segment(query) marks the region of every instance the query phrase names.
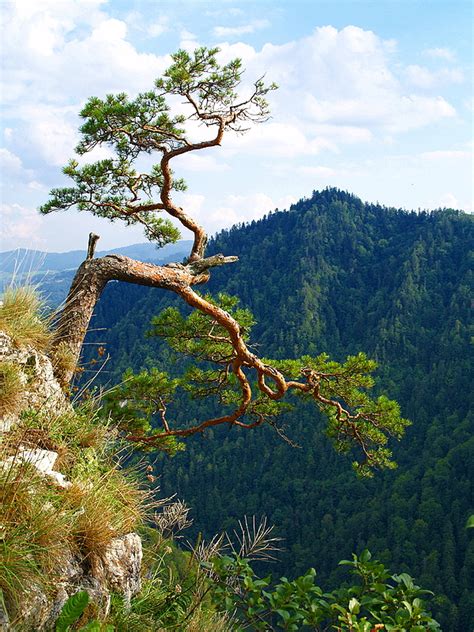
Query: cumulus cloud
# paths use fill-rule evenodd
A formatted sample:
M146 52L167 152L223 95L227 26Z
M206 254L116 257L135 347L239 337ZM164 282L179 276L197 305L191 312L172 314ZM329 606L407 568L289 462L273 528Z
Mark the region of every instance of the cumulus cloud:
M265 19L260 20L255 20L246 24L238 26L218 26L214 27L213 32L214 36L220 39L239 37L246 34L250 34L269 26L269 21Z
M444 68L432 71L425 67L417 65L408 65L405 71L407 80L411 84L420 88L431 88L442 85L451 83L458 84L464 82L464 76L462 71L458 68Z
M102 0L71 0L66 3L49 0L39 0L34 3L3 3L2 8L4 24L3 52L7 60L2 77L5 112L10 121L9 137L26 139L31 149L36 149L41 159L54 166L62 165L71 154L77 141L78 113L81 106L90 95L102 96L110 92L125 91L133 94L148 89L169 63L169 55L159 56L148 53L141 53L128 41L127 22L110 17L102 11ZM163 20L147 26L152 30L165 24Z
M272 153L291 157L319 152L323 148L337 153L342 145L349 143L367 143L378 137L385 139L393 135L425 126L455 116L456 110L443 96L428 96L416 92L391 58L397 46L393 40L384 40L371 31L350 25L339 30L331 26L317 27L310 36L279 45L267 43L259 51L245 44L223 44L221 54L224 62L236 56L242 57L247 68L246 76L261 76L266 72L268 79L276 82L281 87L269 97L272 105L273 119L263 130L255 129L244 139L230 142L239 148L258 152L263 142L268 142ZM462 77L455 71L447 71L442 76L444 80L457 81Z
M224 200L222 205L218 206L210 211L206 220L215 230L231 226L236 223L241 222L248 222L261 217L265 214L278 208L286 208L297 200L292 196L286 196L275 199L264 193L255 193L247 195L228 195Z
M270 122L265 125L252 128L245 136L229 136L223 148L224 155L231 155L244 152L265 156L270 155L280 158L293 158L303 155L314 155L324 150L338 152L337 145L331 140L322 136L312 137L303 127L295 123L286 123Z
M169 62L169 57L140 52L127 40L127 25L124 21L109 17L99 9L100 2L71 0L67 3L41 1L34 4L40 7L40 11L25 11L22 3L3 4L5 26L4 53L9 60L3 79L10 86L6 96L7 102L16 102L20 97L28 102L53 103L64 103L79 102L94 93L100 95L108 91L118 90L135 92L149 87L154 78L160 74ZM91 5L85 10L85 4Z
M5 148L0 148L0 169L4 174L11 173L17 173L22 170L22 162L20 158L16 155Z
M179 48L191 53L196 49L199 45L196 35L187 29L183 29L180 33L180 41Z
M10 243L15 243L15 247L22 247L31 248L38 247L44 244L44 240L39 235L39 231L43 220L36 210L15 203L13 204L2 204L0 210L2 217L2 240L6 244Z
M433 48L426 49L422 52L426 56L437 59L442 59L446 61L451 61L449 62L455 61L456 57L455 53L451 49L443 47L437 47Z
M207 155L195 154L189 153L191 154L186 154L175 159L174 164L176 168L180 170L212 172L218 172L227 171L231 168L227 163L220 161L212 155Z
M147 26L146 31L149 36L154 38L157 37L165 32L169 29L168 20L166 17L163 17L157 21L153 22Z
M274 198L264 193L258 192L245 195L237 194L230 194L224 197L221 204L214 203L203 195L193 194L182 194L180 202L184 209L189 213L211 234L240 222L248 222L261 217L265 214L278 208L285 209L297 200L296 196L286 195Z
M39 158L50 165L63 166L72 155L78 140L78 134L77 129L79 120L77 116L77 107L71 106L59 106L39 104L26 104L19 107L17 113L20 129L17 135L23 139L23 144L27 142L31 150L35 150Z
M42 183L35 180L31 180L33 181L28 182L28 188L35 191L39 191L43 193L47 192L48 188L43 184Z
M241 138L225 138L228 151L270 152L279 157L314 155L321 151L339 152L342 145L371 142L377 135L386 136L426 125L455 115L454 109L444 98L423 96L404 89L403 84L394 72L391 59L397 44L392 40L384 40L371 31L352 26L341 29L326 26L316 28L310 36L278 45L267 43L259 50L245 43L222 43L221 59L225 61L236 56L241 57L248 69L244 79L266 75L281 85L280 91L270 94L274 119ZM169 62L169 57L139 52L130 42L126 22L106 15L101 0L88 0L87 11L82 0L60 3L49 0L40 0L33 8L25 9L22 2L6 7L6 51L14 61L5 74L11 106L7 113L16 118L18 127L46 163L56 166L64 164L77 141L77 111L88 95L125 90L133 93L148 88ZM217 27L216 35L232 37L267 26L267 21L259 20L237 27ZM183 30L181 45L191 51L197 44L195 35ZM445 80L461 80L455 68L445 72ZM148 26L159 30L167 26L166 16ZM206 162L190 159L187 169L197 169ZM417 71L413 66L405 79L413 82ZM417 84L433 81L426 73ZM26 43L18 50L19 40ZM209 167L217 168L207 161Z

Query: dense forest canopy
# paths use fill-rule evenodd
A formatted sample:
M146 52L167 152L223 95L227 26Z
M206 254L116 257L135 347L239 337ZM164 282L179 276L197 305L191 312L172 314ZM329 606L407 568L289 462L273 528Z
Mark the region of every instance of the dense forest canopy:
M213 533L217 524L228 527L244 514L266 514L286 541L275 568L290 575L305 570L310 559L322 578L335 580L337 559L367 546L384 560L408 571L437 594L437 613L447 631L472 628L472 588L474 568L474 542L463 526L472 509L473 449L469 316L472 273L468 258L473 239L473 217L453 210L416 213L364 203L355 196L329 188L295 204L289 211L272 213L266 218L222 232L209 244L209 252L230 251L239 255L239 265L215 272L208 287L240 295L242 306L251 308L258 322L253 331L262 355L296 357L305 349L313 353L329 351L339 360L362 349L381 362L379 386L398 397L404 415L414 421L395 453L400 468L367 482L355 479L345 463L333 455L321 435L322 419L315 424L312 410L303 405L283 418L287 435L302 447L295 450L264 429L245 434L224 429L190 442L173 460L159 460L162 488L170 493L177 491L193 508L196 532ZM89 335L91 340L106 341L111 358L101 376L113 384L129 366L136 371L156 366L161 367L178 362L158 339L146 337L153 317L171 303L163 294L158 302L156 292L119 284L108 288L96 311L93 327L107 326L108 331ZM198 404L186 401L186 411Z

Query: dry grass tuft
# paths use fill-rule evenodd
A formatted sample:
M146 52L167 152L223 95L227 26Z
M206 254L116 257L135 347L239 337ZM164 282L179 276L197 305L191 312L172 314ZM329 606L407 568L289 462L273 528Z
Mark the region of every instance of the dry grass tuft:
M5 361L0 361L0 417L7 415L13 415L18 413L20 409L22 400L22 384L20 371L17 365L11 362Z
M56 488L30 464L20 461L7 462L10 450L2 443L0 453L0 505L2 509L0 540L0 590L5 600L8 612L14 616L25 593L37 587L48 588L67 556L70 549L69 525L71 520L71 514L65 512L61 506L61 490Z
M45 316L40 297L35 289L30 287L10 288L5 290L0 308L0 329L10 336L16 347L30 345L39 351L44 351L48 348L51 338L48 324L50 320Z
M54 367L56 371L60 374L67 373L76 369L77 361L76 357L69 347L65 341L61 341L54 350L54 354L52 358Z
M101 554L114 538L131 532L141 524L145 517L149 494L139 488L136 482L126 477L117 469L110 469L102 473L93 467L85 470L79 477L75 479L72 486L65 491L65 504L76 515L71 528L71 533L82 554L94 553Z

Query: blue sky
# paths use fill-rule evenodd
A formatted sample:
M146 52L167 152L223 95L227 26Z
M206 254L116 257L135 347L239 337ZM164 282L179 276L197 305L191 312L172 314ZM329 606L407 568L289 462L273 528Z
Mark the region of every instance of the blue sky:
M287 208L291 203L329 185L349 190L365 200L408 209L450 207L472 211L472 2L455 0L299 1L174 1L20 0L2 3L2 136L0 141L2 222L1 251L21 246L56 251L84 248L91 229L101 235L101 249L143 241L141 232L73 211L41 217L35 209L47 199L50 188L68 183L61 171L77 144L78 111L89 96L124 91L132 95L151 87L154 79L169 65L169 54L181 47L191 50L200 45L220 46L222 61L242 56L248 81L264 73L281 87L271 95L272 119L241 137L228 135L220 148L177 159L174 170L188 182L188 191L178 199L211 233L236 222L249 221L277 208Z

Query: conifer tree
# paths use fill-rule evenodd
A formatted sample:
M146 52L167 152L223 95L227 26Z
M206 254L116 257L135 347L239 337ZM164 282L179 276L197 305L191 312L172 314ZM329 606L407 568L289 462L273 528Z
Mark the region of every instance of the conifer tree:
M66 388L72 379L93 310L108 280L117 280L165 289L176 294L194 310L186 320L175 310L169 310L154 320L155 333L162 336L177 350L194 357L198 364L184 376L182 383L195 397L217 396L222 408L222 415L176 428L167 416L166 405L158 403L170 397L170 392L181 383L160 373L153 386L158 407L151 406L161 417L160 429L142 428L142 432L128 434L129 439L150 446L160 446L168 438L187 436L221 424L252 428L268 422L276 427L275 418L284 408L283 399L289 391L313 400L329 419L328 432L339 451L347 451L355 446L360 458L356 466L361 473L369 475L372 467L394 467L387 444L389 436L400 438L408 422L401 418L398 405L385 397L370 398L366 392L375 384L371 375L376 365L362 354L351 357L343 364L333 362L325 355L276 361L260 358L249 349L248 342L253 317L245 310L239 309L234 299L223 295L216 299L196 292L195 286L206 283L213 267L236 262L238 257L221 254L205 257L207 237L202 227L173 200L173 192L185 190L184 182L174 176L171 167L173 159L181 155L220 145L226 133L244 133L250 125L262 123L270 117L266 96L277 87L259 78L247 94L241 95L242 64L238 58L224 65L218 63L218 49L199 48L192 54L181 50L172 56L172 64L151 90L131 99L125 93L90 98L80 114L84 121L76 154L83 155L102 145L113 151L113 157L86 164L72 159L63 171L72 179L72 186L52 190L49 201L39 209L45 214L73 207L110 220L142 225L147 238L159 246L176 241L181 236L171 218L194 235L193 244L187 262L158 266L117 255L93 258L97 235L90 236L87 258L78 269L57 325L52 355L69 356L69 362L57 362L57 377ZM188 120L198 121L208 136L199 141L192 140L186 127ZM189 115L173 114L170 104L177 96L189 108ZM139 170L140 158L157 154L159 161L145 172Z

